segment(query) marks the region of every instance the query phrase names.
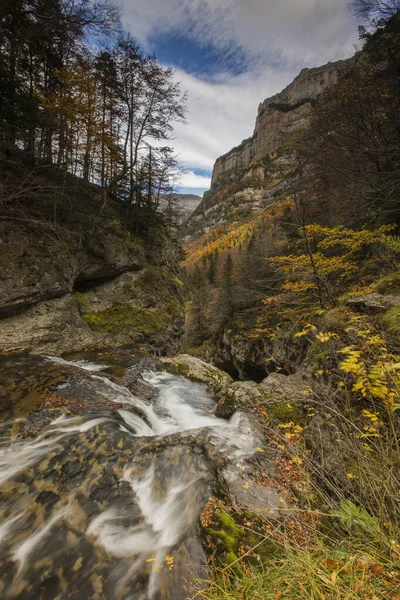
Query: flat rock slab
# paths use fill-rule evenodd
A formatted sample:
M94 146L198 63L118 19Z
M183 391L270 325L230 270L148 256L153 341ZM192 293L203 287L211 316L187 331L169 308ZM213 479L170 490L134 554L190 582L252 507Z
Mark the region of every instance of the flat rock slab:
M279 518L282 505L278 492L270 487L256 483L248 479L244 473L240 473L231 466L224 470L223 476L227 483L231 497L239 507L245 508L262 517Z

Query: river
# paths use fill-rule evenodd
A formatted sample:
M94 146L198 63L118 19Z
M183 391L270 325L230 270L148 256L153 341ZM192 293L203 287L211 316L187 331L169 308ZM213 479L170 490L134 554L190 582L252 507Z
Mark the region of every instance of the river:
M2 598L33 600L71 599L76 600L183 600L196 596L196 588L206 585L207 573L206 558L200 541L198 524L199 516L210 495L217 466L223 463L240 469L242 461L254 453L256 443L246 416L237 412L228 420L217 418L213 413L216 403L204 386L163 372L143 371L140 378L147 393L142 397L104 375L107 365L92 361L68 361L52 357L35 358L41 369L72 369L74 377L62 377L53 392L52 400L35 406L35 410L16 414L11 411L1 428L0 469L1 522L0 529L0 589ZM19 377L31 377L29 357L24 356L17 365Z

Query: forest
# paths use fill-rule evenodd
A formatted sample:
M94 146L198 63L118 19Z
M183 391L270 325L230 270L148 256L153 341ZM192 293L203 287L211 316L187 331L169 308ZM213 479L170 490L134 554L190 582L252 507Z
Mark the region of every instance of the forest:
M0 8L0 113L1 207L3 211L22 211L36 199L40 202L46 194L54 195L55 191L46 189L40 178L49 166L102 188L105 204L108 197L122 204L124 212L138 226L158 210L161 201L169 198L179 172L177 160L169 143L174 123L185 119L185 97L174 78L172 70L159 64L155 57L146 55L131 36L122 28L118 8L106 0L95 2L87 0L4 0ZM16 166L16 158L22 158L22 164ZM15 168L21 170L16 177Z

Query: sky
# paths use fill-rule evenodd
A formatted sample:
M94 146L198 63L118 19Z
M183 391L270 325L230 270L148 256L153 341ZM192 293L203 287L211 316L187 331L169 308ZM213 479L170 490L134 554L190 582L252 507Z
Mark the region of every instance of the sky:
M182 90L188 93L188 112L186 124L177 124L172 144L185 171L181 178L179 192L201 195L210 185L214 161L253 133L259 103L281 90L292 81L302 68L316 66L351 56L358 46L357 24L353 16L348 0L115 0L122 10L122 23L147 53L155 54L161 63L173 67Z

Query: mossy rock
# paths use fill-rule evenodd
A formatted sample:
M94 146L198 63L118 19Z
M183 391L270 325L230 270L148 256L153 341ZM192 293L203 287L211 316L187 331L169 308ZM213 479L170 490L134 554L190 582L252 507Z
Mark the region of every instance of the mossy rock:
M257 547L256 551L257 559L250 554L243 561L252 564L264 563L277 557L282 553L281 548L271 539L265 539L261 545L258 545L262 539L256 530L264 531L264 527L265 523L261 521L260 517L249 511L241 513L230 514L223 509L217 516L217 522L214 526L206 528L205 532L211 539L212 544L215 549L215 557L220 564L229 565L238 560L241 546L252 548ZM234 568L241 570L243 567L241 563L236 564ZM252 524L252 528L248 527L249 520ZM243 526L246 521L247 525Z
M243 537L243 530L236 522L234 518L228 513L223 510L217 515L218 522L215 527L208 527L205 532L210 536L215 546L220 551L218 552L219 558L223 558L228 564L233 561L237 560L240 543Z
M306 422L305 416L301 406L298 404L293 404L286 402L281 402L283 403L270 405L267 411L269 416L274 420L280 423L287 423L292 422L296 425L304 426Z
M82 315L89 312L90 305L90 301L86 294L78 292L74 292L73 296L77 303L78 303L79 311Z
M116 302L113 306L103 311L97 312L86 312L82 314L82 318L86 321L93 330L103 333L118 334L133 330L145 335L152 335L166 331L171 321L170 313L164 309L149 309L141 307L136 307L126 303Z
M339 306L329 310L325 313L321 319L321 322L325 329L335 332L340 332L344 330L348 325L353 313L347 308L343 306Z
M177 374L182 375L186 377L189 375L190 369L188 365L184 363L177 361L175 361L175 363L177 370Z
M384 295L396 294L400 294L400 270L390 274L378 281L375 287L376 291Z

